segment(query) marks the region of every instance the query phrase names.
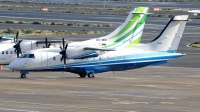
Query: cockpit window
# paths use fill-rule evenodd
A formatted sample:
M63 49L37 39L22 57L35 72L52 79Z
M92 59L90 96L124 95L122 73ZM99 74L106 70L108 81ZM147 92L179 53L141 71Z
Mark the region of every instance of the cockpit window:
M18 58L27 58L28 54L23 54Z
M34 54L30 54L29 53L28 58L35 58Z
M18 58L35 58L34 54L23 54Z

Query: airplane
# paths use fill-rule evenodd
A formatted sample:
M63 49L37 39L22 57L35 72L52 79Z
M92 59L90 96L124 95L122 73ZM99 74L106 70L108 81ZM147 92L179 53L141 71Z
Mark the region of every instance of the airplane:
M200 13L200 10L189 10L188 12L193 13L197 13L195 14Z
M54 47L50 45L52 44L50 43L59 43L63 41L59 40L47 40L47 38L44 40L19 40L18 37L19 33L18 31L15 38L7 38L7 40L3 41L0 42L0 65L7 65L15 59L19 57L19 55L26 51L31 50L37 49L45 47L51 47L49 46ZM40 45L44 44L47 46L42 46ZM1 39L4 37L2 36L0 38Z
M15 70L20 70L21 78L26 78L26 74L30 71L64 71L73 73L77 74L81 77L86 77L90 78L94 77L94 73L101 73L111 71L121 71L139 68L149 66L153 66L160 65L165 63L169 60L174 58L178 58L187 55L183 53L176 53L179 44L187 21L188 21L188 15L178 15L173 17L172 17L168 23L161 32L158 36L149 43L145 44L141 44L137 46L130 48L121 48L114 51L110 51L97 57L86 58L81 60L82 59L78 59L74 60L69 58L65 60L68 62L63 64L62 59L64 55L69 55L66 53L61 53L59 49L50 48L33 50L29 51L25 53L20 57L9 64L8 68ZM64 43L63 46L64 49Z
M147 7L138 7L129 12L129 14L124 23L123 23L115 30L109 34L105 36L88 40L80 42L74 42L67 44L68 48L70 48L66 50L66 46L64 50L63 48L63 52L66 52L74 59L82 59L92 57L96 57L100 54L107 51L112 51L117 48L122 47L133 47L139 44L144 27L148 12L149 8ZM16 36L16 41L12 42L8 44L9 41L3 42L0 43L0 65L8 65L9 63L18 57L20 53L21 55L23 51L24 52L35 49L42 48L37 45L46 43L46 47L48 47L47 43L54 42L53 40L51 41L41 41L19 40L18 42L18 32ZM18 56L16 57L15 52ZM67 58L66 56L63 58Z

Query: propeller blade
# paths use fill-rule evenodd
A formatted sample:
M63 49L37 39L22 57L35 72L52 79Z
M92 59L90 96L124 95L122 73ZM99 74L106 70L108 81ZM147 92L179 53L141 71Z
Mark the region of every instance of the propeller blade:
M19 44L24 40L20 40L18 44Z
M47 38L45 38L45 45L46 49L47 47L48 42L47 44Z
M0 37L0 42L1 42L3 35Z
M18 49L20 54L22 54L21 48Z
M67 43L64 50L66 50L68 46L68 45Z
M65 56L64 63L64 69L66 69L66 58Z
M61 58L60 57L61 63L64 57L63 56Z
M19 56L19 50L17 50L17 59Z
M14 51L16 54L17 49L15 49Z
M65 42L63 37L63 50L65 46Z
M51 45L51 44L50 42L47 47L48 49Z
M17 31L16 36L16 41L18 44L18 39L19 31Z
M63 50L61 46L60 45L60 49Z

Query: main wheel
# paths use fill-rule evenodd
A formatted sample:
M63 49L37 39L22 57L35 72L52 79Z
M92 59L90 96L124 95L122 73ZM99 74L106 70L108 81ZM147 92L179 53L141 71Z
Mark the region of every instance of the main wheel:
M95 78L94 74L91 72L89 73L88 74L88 78Z
M80 74L78 75L82 78L85 78L86 76L86 74Z
M21 78L26 78L26 75L25 74L21 74Z

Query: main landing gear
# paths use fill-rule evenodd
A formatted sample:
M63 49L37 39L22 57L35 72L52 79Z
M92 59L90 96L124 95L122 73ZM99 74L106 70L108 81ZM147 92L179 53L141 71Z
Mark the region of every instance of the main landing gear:
M88 78L95 78L94 73L91 72L87 74Z
M85 78L87 74L88 78L95 78L94 73L90 72L89 73L85 74L87 73L81 74L78 75L82 78Z

